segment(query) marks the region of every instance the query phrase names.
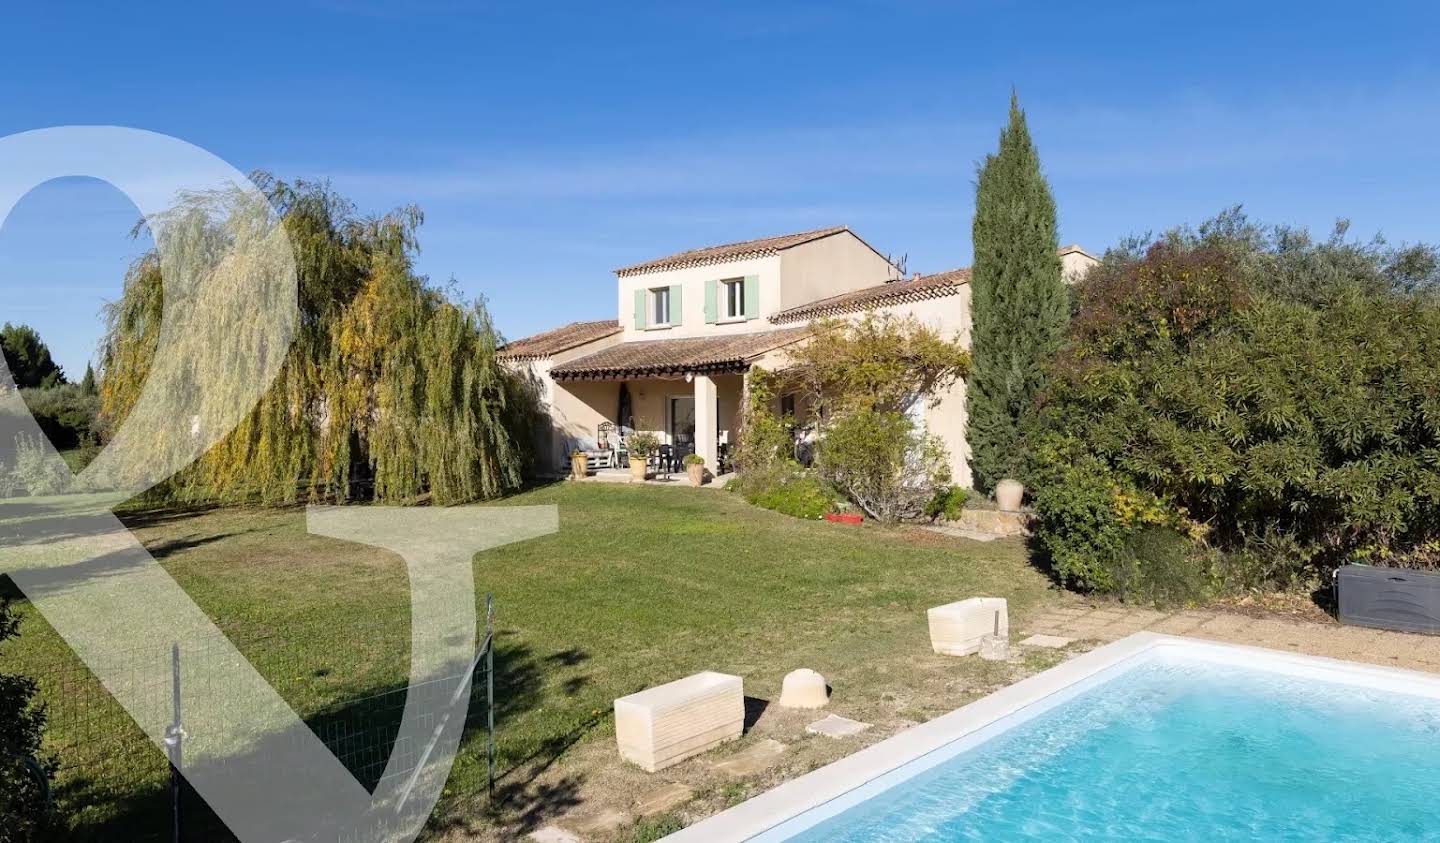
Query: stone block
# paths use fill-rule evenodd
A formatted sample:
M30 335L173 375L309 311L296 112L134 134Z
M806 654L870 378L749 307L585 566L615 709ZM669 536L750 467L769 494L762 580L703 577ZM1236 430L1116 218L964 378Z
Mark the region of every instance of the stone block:
M773 739L765 739L739 752L724 761L716 762L712 765L714 769L734 777L750 776L768 769L776 765L787 750L787 745Z
M1009 633L1007 601L1003 598L973 598L933 608L928 611L929 630L934 653L945 655L969 655L979 651L982 637L996 632L996 617L998 612L998 634L1006 637Z
M615 700L614 705L617 742L621 756L649 772L655 772L701 753L723 742L740 737L744 723L743 681L740 677L707 671Z
M853 736L871 728L871 724L861 722L832 714L824 719L812 723L806 728L806 732L836 739Z

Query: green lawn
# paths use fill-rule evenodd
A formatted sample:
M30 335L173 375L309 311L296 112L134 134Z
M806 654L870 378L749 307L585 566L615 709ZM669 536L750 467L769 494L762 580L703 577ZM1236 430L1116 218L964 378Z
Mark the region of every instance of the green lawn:
M704 489L558 484L519 495L496 505L557 504L562 518L560 533L476 556L477 586L496 594L498 636L502 810L486 815L473 792L479 776L459 776L444 812L456 828L483 835L487 824L531 825L553 811L583 802L613 759L609 713L613 698L706 668L741 674L750 696L772 697L785 673L801 665L819 670L862 711L911 720L928 719L984 689L953 694L957 673L928 654L924 610L932 605L979 594L1009 597L1014 618L1054 594L1047 579L1027 565L1018 542L976 543L917 530L804 522L752 507L730 494ZM397 557L374 549L305 534L301 510L228 509L186 514L134 514L126 519L167 568L303 716L402 684L409 663L405 568ZM112 836L102 825L123 816L135 835L149 831L134 795L145 791L152 807L164 779L159 754L143 769L92 749L87 736L112 735L124 722L100 691L49 680L73 662L54 632L26 606L21 638L4 654L0 670L34 673L44 678L55 716L52 736L72 766L60 784L67 809L87 804L76 833ZM461 765L474 773L473 745ZM555 783L561 769L568 791Z

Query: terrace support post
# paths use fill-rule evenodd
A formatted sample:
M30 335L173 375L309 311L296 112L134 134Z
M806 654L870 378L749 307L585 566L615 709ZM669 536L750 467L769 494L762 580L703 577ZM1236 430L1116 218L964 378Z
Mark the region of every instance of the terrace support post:
M695 435L697 454L704 459L706 469L712 476L719 474L718 455L718 426L717 389L714 380L708 376L696 374L693 379L696 430Z

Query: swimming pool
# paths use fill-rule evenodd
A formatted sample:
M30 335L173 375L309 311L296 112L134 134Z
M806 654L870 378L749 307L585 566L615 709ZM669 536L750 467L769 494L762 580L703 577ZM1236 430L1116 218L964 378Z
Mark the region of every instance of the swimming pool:
M1143 633L1097 650L778 788L674 836L671 840L749 840L758 843L856 843L987 840L1407 840L1440 838L1440 801L1429 791L1440 778L1440 679L1424 674Z

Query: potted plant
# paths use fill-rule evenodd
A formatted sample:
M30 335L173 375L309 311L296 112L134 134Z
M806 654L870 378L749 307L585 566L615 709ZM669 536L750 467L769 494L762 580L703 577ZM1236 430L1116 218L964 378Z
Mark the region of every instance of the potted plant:
M1021 509L1025 487L1017 480L1007 478L999 481L995 487L996 503L999 509L1007 511L1017 511Z
M588 471L588 459L585 452L577 449L571 453L572 478L577 480L586 478Z
M685 465L688 478L693 487L697 487L701 486L704 480L705 468L705 461L703 457L697 454L692 453L685 456L683 461Z
M629 463L632 479L642 481L646 478L647 459L659 450L659 441L657 436L650 432L641 431L633 434L629 437L628 445Z

